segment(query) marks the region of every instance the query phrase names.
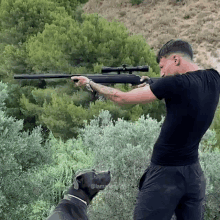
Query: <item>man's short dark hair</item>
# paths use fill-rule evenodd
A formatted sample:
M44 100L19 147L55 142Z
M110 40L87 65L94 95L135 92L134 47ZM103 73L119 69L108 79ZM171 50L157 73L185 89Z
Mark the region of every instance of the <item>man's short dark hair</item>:
M173 53L178 53L178 52L183 54L190 58L192 61L193 59L193 53L191 45L187 42L180 39L174 40L172 39L162 46L162 47L158 53L157 58L157 63L159 64L161 57L166 57Z

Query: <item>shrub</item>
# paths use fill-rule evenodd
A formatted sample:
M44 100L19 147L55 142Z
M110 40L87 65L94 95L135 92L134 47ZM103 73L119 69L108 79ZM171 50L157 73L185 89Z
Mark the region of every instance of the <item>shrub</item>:
M138 4L137 5L141 4L144 0L130 0L130 3L132 3L132 5Z

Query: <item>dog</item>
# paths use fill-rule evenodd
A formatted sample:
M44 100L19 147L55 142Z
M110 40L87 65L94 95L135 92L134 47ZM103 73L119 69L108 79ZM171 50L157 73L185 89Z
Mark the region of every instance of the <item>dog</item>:
M73 184L69 189L64 197L57 206L53 212L46 220L88 220L87 213L87 207L92 200L97 194L100 190L104 190L106 186L110 183L111 179L110 171L97 172L93 169L92 171L88 172L80 173L76 176Z

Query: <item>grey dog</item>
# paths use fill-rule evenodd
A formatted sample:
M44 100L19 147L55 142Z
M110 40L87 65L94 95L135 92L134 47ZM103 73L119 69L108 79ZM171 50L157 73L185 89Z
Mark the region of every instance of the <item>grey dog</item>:
M110 183L111 179L110 171L96 172L94 169L90 172L86 172L78 174L75 178L75 180L73 184L69 189L67 193L57 206L53 212L47 219L48 220L88 220L87 213L87 207L89 204L99 191L105 189L106 186Z

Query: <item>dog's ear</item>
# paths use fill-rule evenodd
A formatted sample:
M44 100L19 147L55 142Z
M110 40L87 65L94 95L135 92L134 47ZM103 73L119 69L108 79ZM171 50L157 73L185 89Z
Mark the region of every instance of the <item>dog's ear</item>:
M73 183L74 187L74 189L78 190L79 189L79 185L77 180L75 179Z
M73 183L74 187L74 189L78 190L79 188L79 183L81 183L82 176L80 175L76 177Z

